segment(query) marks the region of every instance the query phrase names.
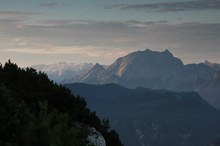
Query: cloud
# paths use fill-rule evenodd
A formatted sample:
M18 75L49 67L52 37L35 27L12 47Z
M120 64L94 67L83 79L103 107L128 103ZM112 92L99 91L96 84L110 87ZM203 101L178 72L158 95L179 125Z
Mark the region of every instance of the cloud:
M138 49L144 49L148 48L160 51L171 47L171 51L180 56L187 58L187 52L190 52L194 57L197 56L212 52L210 56L219 55L219 48L220 44L219 40L220 36L220 23L199 23L193 22L174 24L167 23L167 21L139 21L135 20L123 21L112 21L66 20L45 20L35 21L35 23L26 23L21 20L17 21L11 21L3 19L0 19L0 51L4 50L9 53L18 52L18 53L47 54L45 55L54 54L68 54L82 56L87 60L95 60L95 57L106 60L102 57L108 56L109 63L118 57ZM23 24L23 27L17 27L18 24Z
M51 8L61 5L64 5L57 2L46 2L44 3L39 4L40 7L44 7Z
M105 29L110 29L114 28L117 29L121 29L133 27L139 28L144 27L148 25L162 24L169 23L165 20L159 21L139 21L135 20L119 21L105 21L85 20L64 20L56 19L53 19L49 20L43 20L39 21L34 25L41 27L67 27L71 28L76 27L87 27L91 28L91 27L95 28L100 27L105 27Z
M40 2L39 7L52 8L54 8L60 6L64 6L68 5L63 2L44 2L46 3L41 3Z
M47 46L42 46L40 47L45 49L39 49L40 46L36 46L33 48L25 48L25 47L17 49L15 48L10 48L3 51L0 50L1 53L19 54L20 55L24 54L26 56L40 56L38 57L43 58L42 56L46 57L45 60L46 61L48 60L48 56L52 56L51 60L57 58L58 60L56 61L62 61L60 60L58 59L64 58L66 59L68 57L71 61L78 62L99 62L107 64L111 63L116 59L122 56L126 55L131 52L129 49L125 50L121 48L114 48L110 47L102 48L95 46L56 46L47 44ZM49 47L50 49L46 48ZM61 59L64 61L66 61L65 60ZM71 59L75 58L74 59L74 60Z
M220 1L218 0L193 0L195 1L191 1L173 2L166 2L147 4L116 4L105 8L110 9L115 9L127 10L131 9L138 10L144 10L156 12L173 12L182 11L197 10L214 9L220 10Z
M97 21L87 20L71 20L65 19L67 20L55 19L46 19L48 20L43 20L37 21L35 25L47 27L48 25L48 27L55 26L64 26L79 25L86 25L91 24L96 22Z
M39 13L24 11L0 11L0 28L1 26L0 31L2 28L3 32L4 30L13 29L13 27L18 28L23 28L27 23L31 23L32 22L31 17L35 17L33 16L38 15L40 16L45 14L43 13Z
M214 24L210 23L192 23L170 24L165 21L139 21L135 20L123 21L96 21L74 20L49 20L41 21L29 24L21 21L0 20L0 29L1 33L5 38L9 37L16 38L31 38L30 42L53 44L59 46L73 46L71 45L78 46L99 46L103 47L107 46L122 47L143 47L152 44L162 44L173 42L170 44L177 44L174 42L184 42L184 40L188 40L190 44L194 40L195 42L199 40L208 41L216 41L220 37L220 33L219 29L220 25L219 23ZM199 42L202 44L203 42Z
M20 11L0 11L0 16L14 17L19 16L26 16L39 15L43 15L43 13L38 13L30 12L22 11L24 12Z

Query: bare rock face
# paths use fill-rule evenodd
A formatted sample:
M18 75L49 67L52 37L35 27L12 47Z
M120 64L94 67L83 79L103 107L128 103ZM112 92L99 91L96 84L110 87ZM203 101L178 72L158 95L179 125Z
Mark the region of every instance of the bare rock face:
M199 79L203 80L207 80L211 78L211 77L215 71L212 67L203 63L197 64L192 64L184 65L180 59L176 57L168 50L161 51L161 52L157 51L153 51L149 49L144 50L146 51L139 51L133 52L123 57L118 58L115 62L105 69L104 67L97 64L89 71L85 74L80 76L76 82L95 84L102 84L113 83L121 85L130 88L142 87L154 89L165 89L177 91L189 91L193 91L194 83Z
M72 79L76 82L84 82L94 84L98 83L98 75L106 69L101 65L97 63L96 63L89 71L84 74L80 76L75 78L76 79Z
M89 145L100 146L106 146L106 143L104 137L100 134L102 133L98 132L95 128L91 128L89 129L91 133L90 135L89 135L87 139L88 139L89 143Z
M137 51L129 54L123 57L119 58L111 65L106 69L99 73L96 79L98 84L113 83L128 87L138 87L140 86L155 89L165 88L167 89L171 89L179 82L176 82L178 76L181 75L181 71L183 64L181 60L175 57L167 50L161 52L148 50L142 51ZM87 82L81 81L88 84L92 82ZM91 78L87 76L87 79ZM95 76L90 77L92 78Z

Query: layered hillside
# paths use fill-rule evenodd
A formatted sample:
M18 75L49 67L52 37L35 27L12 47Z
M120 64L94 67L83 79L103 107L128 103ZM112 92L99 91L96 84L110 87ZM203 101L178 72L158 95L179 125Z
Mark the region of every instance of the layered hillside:
M213 77L208 80L197 86L196 86L195 90L203 97L212 105L217 108L220 109L220 71L216 71L218 72L214 73Z
M219 92L220 86L216 83L210 83L213 82L213 76L219 69L219 64L206 61L204 63L194 64L188 64L184 65L180 59L176 57L168 50L160 52L147 49L148 50L143 51L139 51L131 53L123 57L117 59L114 63L107 67L99 64L96 64L86 71L78 72L79 74L70 73L71 79L64 76L66 75L61 75L59 79L67 78L61 83L72 83L76 82L94 84L99 84L114 83L130 88L143 87L153 89L163 89L180 92L185 91L195 91L199 93L202 97L215 107L220 109L219 99L220 101Z
M220 134L220 129L219 125L220 121L220 112L212 107L197 94L193 92L185 92L179 93L162 90L152 90L143 88L129 89L115 84L99 85L77 84L68 84L67 87L74 93L80 94L85 97L89 107L97 111L97 114L103 117L109 117L110 121L119 133L122 139L123 143L127 146L165 146L163 145L172 146L207 146L209 141Z

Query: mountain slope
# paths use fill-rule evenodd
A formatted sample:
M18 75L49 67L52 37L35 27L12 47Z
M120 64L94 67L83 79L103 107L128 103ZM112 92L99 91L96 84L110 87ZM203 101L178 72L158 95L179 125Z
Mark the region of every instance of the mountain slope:
M99 84L114 83L130 88L142 87L154 89L165 89L173 91L195 91L199 93L208 102L215 107L220 108L219 101L219 94L218 90L219 88L218 84L214 83L210 85L212 81L209 81L218 68L218 64L214 64L208 62L196 64L190 64L184 65L180 59L175 57L167 50L160 52L148 50L134 52L127 55L118 59L111 65L106 69L102 69L98 71L92 71L91 69L92 75L90 72L81 76L80 80L76 80L77 82L95 84ZM207 86L212 86L212 90L210 87Z
M98 83L98 75L106 69L101 65L97 63L89 70L89 71L84 74L80 76L80 75L72 79L73 80L69 82L85 82L94 84Z
M219 71L220 69L220 64L214 63L212 63L206 60L204 63L206 65L207 65L211 67L217 71Z
M140 51L132 53L124 57L117 59L107 70L100 74L101 82L102 83L112 83L110 82L121 84L119 85L124 85L127 87L134 87L138 86L149 87L155 89L161 88L165 88L165 83L169 84L169 80L170 78L175 76L183 65L181 61L178 59L173 57L171 53L167 50L163 52L155 52L150 50L146 50L144 51Z
M186 93L178 93L161 90L152 90L143 88L129 89L115 84L99 85L77 84L67 84L66 86L73 92L85 96L89 107L90 107L98 112L96 113L103 117L108 117L113 125L113 127L117 129L121 136L122 140L126 146L162 146L166 145L173 146L193 146L197 145L202 146L206 146L209 140L220 134L220 129L219 125L220 119L220 112L214 109L197 94L192 92Z
M148 50L134 52L127 55L118 59L111 65L105 70L99 72L97 76L93 75L90 77L87 73L86 80L79 81L83 83L101 84L110 83L115 83L127 87L131 88L140 87L144 87L154 89L163 89L174 90L179 86L184 84L189 83L199 78L204 79L209 79L215 71L213 68L208 66L204 64L194 64L184 65L180 59L175 57L167 50L160 52ZM95 81L94 83L91 81ZM93 78L96 77L96 79Z
M218 84L212 84L213 90L208 87L210 83L206 83L211 79L213 75L219 68L219 64L213 63L206 61L204 63L194 64L190 64L184 65L180 59L172 55L172 53L167 50L161 52L148 50L134 52L127 55L118 59L112 64L109 66L105 67L102 65L97 64L92 66L84 64L79 65L73 64L61 63L53 65L49 67L45 66L39 68L39 69L47 71L50 77L53 78L60 83L71 83L78 82L82 83L99 84L114 83L130 88L142 87L154 89L165 89L173 91L194 91L199 92L201 96L205 96L203 98L216 107L220 108L219 104L215 104L214 101L219 102L217 97L219 88ZM55 72L50 73L51 70L54 70ZM201 88L205 88L204 92ZM60 67L62 70L58 71ZM207 91L210 89L210 93Z
M220 109L220 71L219 71L215 73L212 78L197 86L195 90L203 97L212 105L217 108Z
M135 87L139 86L151 88L155 89L164 88L171 88L173 85L169 83L170 78L174 77L182 66L182 62L178 59L173 57L171 53L167 50L163 52L155 52L150 50L146 50L144 51L140 51L129 54L127 56L120 58L113 63L106 71L100 74L101 82L102 83L111 83L111 82L126 86L127 87ZM170 85L166 86L165 87L165 83Z

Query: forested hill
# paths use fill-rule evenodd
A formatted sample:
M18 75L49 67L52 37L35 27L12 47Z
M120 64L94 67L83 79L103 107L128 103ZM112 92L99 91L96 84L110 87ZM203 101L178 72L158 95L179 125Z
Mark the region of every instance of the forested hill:
M108 120L102 120L97 117L95 112L91 112L87 107L85 100L81 97L72 95L65 87L58 85L48 79L47 75L43 73L37 72L32 68L22 69L15 64L9 61L4 65L0 65L0 146L49 146L53 145L60 146L84 146L88 144L87 138L90 132L88 127L93 127L104 136L107 146L122 146L119 137L115 130L110 130Z
M214 108L210 105L195 92L181 92L179 93L162 89L158 90L147 89L141 87L133 89L126 88L115 84L93 85L82 83L66 84L71 91L85 97L89 107L95 110L100 117L108 117L113 126L120 135L122 142L127 146L208 146L209 141L213 140L209 146L219 146L220 142L219 138L220 134L220 111Z

